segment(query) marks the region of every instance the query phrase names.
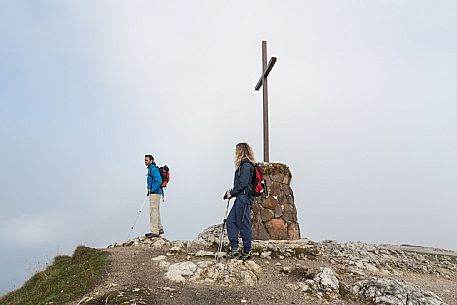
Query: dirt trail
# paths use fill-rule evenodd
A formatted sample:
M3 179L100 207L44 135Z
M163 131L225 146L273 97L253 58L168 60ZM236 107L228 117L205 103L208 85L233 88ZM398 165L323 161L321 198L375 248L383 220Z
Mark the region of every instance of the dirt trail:
M267 259L256 256L252 259L263 269L258 284L253 287L238 285L229 286L215 283L198 283L188 282L184 284L172 282L164 277L165 269L152 259L164 254L168 263L172 264L177 262L190 261L195 262L213 259L208 257L197 257L193 255L199 250L212 250L196 246L185 248L181 251L172 255L169 246L158 248L138 246L132 247L118 247L106 249L109 254L110 265L106 274L93 290L85 297L95 297L106 296L110 292L115 293L98 302L86 304L92 305L115 304L113 295L122 295L133 304L219 304L223 305L240 304L263 304L267 305L292 304L316 305L325 304L353 305L358 304L369 304L358 300L351 299L351 295L345 295L339 300L328 300L309 293L305 294L299 290L290 289L290 285L304 280L304 272L322 267L329 267L337 273L339 281L351 286L361 277L348 271L347 267L318 256L312 259L306 257L302 258L292 257ZM433 292L441 297L443 301L450 305L457 305L457 277L447 278L429 274L424 274L398 270L387 277L394 279L403 280ZM419 252L432 255L445 253L450 256L449 251L418 247L382 245L388 249ZM284 272L284 268L289 268L298 272ZM79 300L71 305L78 305ZM454 251L451 256L457 255Z

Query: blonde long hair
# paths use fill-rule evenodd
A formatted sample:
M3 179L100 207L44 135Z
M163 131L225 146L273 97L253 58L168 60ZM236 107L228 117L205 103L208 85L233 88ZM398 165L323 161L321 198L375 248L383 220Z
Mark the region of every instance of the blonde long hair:
M237 168L240 166L241 162L244 158L247 158L250 162L255 163L256 163L254 156L254 154L252 148L246 143L239 143L236 145L235 156L235 168Z

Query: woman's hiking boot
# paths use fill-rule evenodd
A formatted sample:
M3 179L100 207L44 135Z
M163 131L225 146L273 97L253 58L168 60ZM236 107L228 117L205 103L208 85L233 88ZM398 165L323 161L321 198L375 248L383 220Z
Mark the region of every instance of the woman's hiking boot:
M245 252L244 250L243 253L239 258L239 259L244 261L247 260L251 259L252 257L252 253L250 249L249 251Z
M240 254L239 250L237 249L233 249L235 250L232 250L224 256L224 258L231 259L235 259L239 258Z

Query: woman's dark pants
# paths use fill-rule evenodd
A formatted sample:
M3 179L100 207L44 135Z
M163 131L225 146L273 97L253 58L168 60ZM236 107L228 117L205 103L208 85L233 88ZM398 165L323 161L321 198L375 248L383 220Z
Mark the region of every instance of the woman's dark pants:
M238 249L238 233L240 233L243 243L244 251L245 253L251 250L252 235L251 220L251 212L250 210L252 201L253 200L244 195L239 195L236 199L232 208L227 218L227 233L230 243L232 250Z

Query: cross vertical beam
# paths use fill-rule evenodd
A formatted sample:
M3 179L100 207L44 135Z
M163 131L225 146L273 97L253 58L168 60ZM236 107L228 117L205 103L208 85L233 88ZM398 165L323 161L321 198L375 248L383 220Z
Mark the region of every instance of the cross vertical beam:
M264 76L263 79L263 125L264 147L264 162L269 162L269 137L268 114L268 87L267 78ZM267 45L266 41L262 41L262 61L263 75L265 74L267 67Z
M267 66L267 42L262 40L262 75L257 84L254 90L258 91L262 85L263 87L263 134L264 142L263 140L264 152L264 162L269 162L269 136L268 113L268 87L267 78L276 61L276 57L272 57Z

